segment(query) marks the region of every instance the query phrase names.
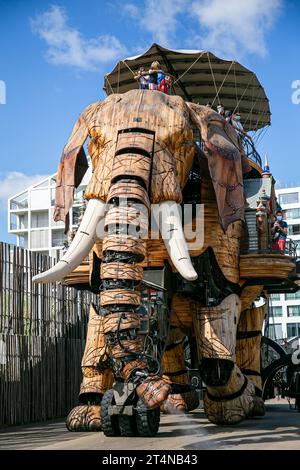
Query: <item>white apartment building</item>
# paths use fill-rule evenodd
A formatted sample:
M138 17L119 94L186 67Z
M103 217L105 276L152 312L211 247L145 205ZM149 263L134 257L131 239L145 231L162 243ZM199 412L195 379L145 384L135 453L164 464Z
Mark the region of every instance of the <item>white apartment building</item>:
M270 318L270 326L269 335L275 339L286 338L290 338L296 336L300 336L300 291L293 294L272 294L270 301L270 306L272 314ZM288 224L288 237L292 239L297 246L297 253L300 258L300 187L290 187L288 188L280 189L276 190L276 194L278 201L284 212L285 216L284 217Z
M8 232L15 235L17 239L17 246L22 247L58 258L64 242L67 238L64 232L64 222L54 222L53 217L55 195L56 173L33 185L8 199ZM91 176L91 169L89 168L81 184L77 189L74 196L74 203L70 213L70 229L78 227L78 219L80 216L80 209L83 203L83 193Z

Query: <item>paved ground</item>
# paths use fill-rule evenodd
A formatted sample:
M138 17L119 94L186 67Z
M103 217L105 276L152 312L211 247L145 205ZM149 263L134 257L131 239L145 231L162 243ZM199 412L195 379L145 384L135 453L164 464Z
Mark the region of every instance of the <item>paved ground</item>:
M47 423L15 427L0 431L0 449L69 450L114 450L119 449L133 450L137 449L158 450L184 449L188 450L199 449L274 449L282 450L289 449L300 449L300 413L289 409L288 403L284 400L267 402L267 412L265 417L245 421L238 426L230 427L224 426L218 427L208 422L202 410L198 410L186 416L179 415L167 416L162 416L159 434L154 438L107 438L101 433L70 433L66 429L63 421L52 421Z

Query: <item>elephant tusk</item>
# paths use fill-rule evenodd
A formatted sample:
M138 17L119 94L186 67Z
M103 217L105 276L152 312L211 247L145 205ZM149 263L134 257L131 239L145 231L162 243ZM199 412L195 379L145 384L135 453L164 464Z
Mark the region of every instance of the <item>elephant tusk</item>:
M33 277L33 283L50 283L58 281L62 279L76 268L88 254L97 239L96 232L97 226L105 214L106 207L106 203L98 199L91 199L88 203L80 225L76 234L68 250L55 266L44 272Z
M169 255L175 267L184 279L190 281L196 280L198 276L192 264L182 227L180 213L178 204L172 201L165 201L159 204L158 211L155 211L154 215L157 224L161 229L162 237ZM161 213L161 225L159 222L159 216Z

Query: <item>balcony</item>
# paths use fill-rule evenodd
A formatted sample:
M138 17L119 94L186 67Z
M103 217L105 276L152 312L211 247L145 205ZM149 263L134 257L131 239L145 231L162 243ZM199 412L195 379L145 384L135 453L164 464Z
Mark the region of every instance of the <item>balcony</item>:
M265 248L248 250L247 253L241 254L240 259L240 278L246 280L248 285L264 285L266 291L270 294L283 293L292 294L298 291L300 284L300 267L297 262L296 247L292 240L287 240L285 250L286 251L274 250L270 245Z
M292 239L287 238L284 251L273 248L272 237L272 226L273 214L270 208L276 207L274 187L274 181L272 177L249 179L244 181L244 186L247 203L247 207L245 211L245 221L244 232L241 239L240 276L248 285L263 285L269 293L292 293L297 291L300 280L298 276L297 263L297 246Z

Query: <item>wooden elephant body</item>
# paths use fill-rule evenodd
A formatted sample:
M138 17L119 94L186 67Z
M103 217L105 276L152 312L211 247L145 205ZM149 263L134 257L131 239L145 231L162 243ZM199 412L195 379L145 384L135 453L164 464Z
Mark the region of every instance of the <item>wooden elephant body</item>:
M191 392L174 393L174 385L188 385L188 376L184 361L183 339L187 336L195 338L201 374L207 388L204 404L207 417L216 424L233 424L255 413L261 392L258 353L263 313L253 309L253 302L264 288L259 282L246 286L240 270L241 240L244 235L245 204L243 176L252 171L236 131L220 116L210 108L186 102L181 98L150 90L133 90L121 95L111 95L105 101L93 103L81 114L64 149L58 172L54 220L64 220L68 226L68 212L72 205L74 189L79 183L87 166L83 145L88 137L88 149L94 170L85 193L88 204L86 212L69 250L52 273L39 274L37 282L47 282L67 277L90 250L99 261L100 311L92 311L86 351L83 360L83 381L80 396L90 408L89 422L99 423L99 404L104 391L111 388L112 380L135 384L136 393L149 409L174 409L185 411L196 404ZM154 367L139 333L143 317L140 287L146 270L163 268L166 263L170 265L174 282L168 299L170 314L168 321L170 328L163 355L160 359L160 368ZM185 237L180 216L180 205L201 204L200 218L192 218L191 225L201 225L200 239L190 244ZM82 424L83 411L80 406L72 411L68 419L70 429L89 427L88 423ZM150 212L154 205L156 209L155 221L161 232L161 236L149 237Z

